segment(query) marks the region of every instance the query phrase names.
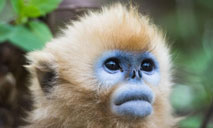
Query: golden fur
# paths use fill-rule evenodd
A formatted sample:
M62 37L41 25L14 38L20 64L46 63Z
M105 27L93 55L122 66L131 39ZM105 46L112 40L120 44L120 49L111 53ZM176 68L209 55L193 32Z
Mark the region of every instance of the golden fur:
M138 13L137 9L132 7L128 8L120 4L117 4L112 6L104 8L99 12L90 12L78 21L74 22L65 29L61 35L49 42L43 50L33 52L28 55L31 64L28 67L32 75L31 81L35 104L35 109L31 114L30 118L28 119L31 123L27 128L111 128L170 128L175 124L175 120L171 114L171 109L168 98L169 96L171 84L171 65L169 51L165 42L164 35L150 22L148 18ZM159 62L161 76L161 80L159 86L151 87L156 96L155 102L153 105L154 112L149 116L143 119L129 119L118 117L110 112L109 107L109 98L112 92L116 87L108 89L104 89L100 87L98 81L95 76L93 68L95 60L105 51L112 50L116 49L128 51L149 51L153 53ZM37 79L38 75L36 72L38 70L47 71L51 69L55 71L57 75L55 86L53 86L49 94L44 93L41 88Z

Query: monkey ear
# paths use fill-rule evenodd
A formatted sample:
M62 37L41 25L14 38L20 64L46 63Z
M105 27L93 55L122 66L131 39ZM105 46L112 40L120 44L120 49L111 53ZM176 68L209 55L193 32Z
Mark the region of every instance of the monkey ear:
M40 85L40 86L44 93L49 93L51 91L52 87L56 85L57 79L57 65L54 56L52 54L43 52L41 51L35 51L30 53L26 56L28 60L29 63L30 64L25 66L28 70L31 73L32 77L36 77Z

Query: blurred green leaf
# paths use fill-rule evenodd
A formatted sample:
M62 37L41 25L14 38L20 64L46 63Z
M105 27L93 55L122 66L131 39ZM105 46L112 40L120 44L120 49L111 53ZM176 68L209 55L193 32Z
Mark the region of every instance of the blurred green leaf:
M20 14L21 10L24 6L24 1L22 0L10 0L11 2L11 4L14 10L17 14Z
M0 23L0 42L2 42L8 39L9 39L9 38L11 35L13 31L12 32L13 28L11 25L3 23Z
M11 4L13 8L13 9L16 13L17 14L17 18L15 22L17 23L15 24L21 24L26 23L28 18L25 16L27 15L25 15L23 10L26 8L24 2L24 0L11 0Z
M190 86L180 85L176 85L173 90L173 92L171 96L171 100L172 104L173 105L175 109L179 110L183 110L186 111L190 110L193 106L191 106L193 99L193 92Z
M199 116L193 116L186 118L186 119L181 121L180 123L180 127L183 128L196 128L200 127L201 123L201 119L203 119Z
M29 21L29 26L34 35L38 38L44 43L45 43L51 39L53 37L49 29L46 25L46 24L43 23L38 21L31 21L30 23Z
M201 74L205 69L208 64L209 60L209 58L203 50L201 47L200 49L196 49L193 51L191 51L191 54L179 53L179 60L177 61L182 62L178 65L182 65L181 66L186 68L188 72L190 72L196 75L199 74Z
M1 11L4 7L6 2L6 0L0 0L0 13Z
M205 91L205 86L201 83L202 84L193 85L193 107L194 111L199 110L203 110L201 109L205 110L206 109L206 105L207 107L211 102L212 101L208 100L208 94L206 90Z
M180 128L199 128L200 127L203 120L203 116L199 115L192 115L194 116L190 116L185 119L181 121L180 121L179 125L180 123ZM213 128L213 123L209 122L207 128Z
M38 7L39 11L40 9L41 15L44 15L52 11L57 8L59 4L62 0L30 0L29 3L29 5L32 5Z
M9 40L14 44L18 46L27 51L31 51L33 50L42 48L44 45L44 43L40 40L27 28L25 26L19 25L20 26L16 26L14 31Z
M34 5L28 5L30 6L25 6L22 11L23 11L23 15L27 17L34 18L39 17L41 14L39 9L37 9L39 8Z
M11 0L11 3L14 9L18 16L17 20L16 18L16 23L19 24L23 24L27 22L28 18L36 18L42 15L44 15L52 11L58 7L58 4L63 0L30 0L26 1L22 0Z

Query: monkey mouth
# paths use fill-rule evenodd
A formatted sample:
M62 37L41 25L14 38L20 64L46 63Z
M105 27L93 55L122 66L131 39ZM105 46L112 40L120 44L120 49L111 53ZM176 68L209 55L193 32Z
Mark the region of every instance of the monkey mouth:
M152 105L153 97L149 95L147 95L143 93L130 93L126 92L128 93L124 93L117 96L114 101L112 105L112 112L116 114L117 115L121 116L132 117L143 118L151 114L152 112Z
M132 117L143 118L151 114L153 110L153 106L152 105L154 101L154 96L151 90L145 89L142 87L138 86L134 87L133 85L129 87L123 86L124 87L119 89L112 95L111 100L111 109L112 113L118 116Z
M150 103L151 105L151 101L152 99L151 98L145 95L141 94L142 95L132 95L120 96L124 98L120 98L118 97L114 102L115 105L119 106L125 103L130 102L135 102L133 101L137 102L141 101Z

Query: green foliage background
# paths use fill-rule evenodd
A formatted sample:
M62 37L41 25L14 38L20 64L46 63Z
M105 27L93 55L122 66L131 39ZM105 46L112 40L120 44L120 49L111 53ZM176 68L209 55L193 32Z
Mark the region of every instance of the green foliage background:
M206 113L210 106L213 102L213 0L190 0L186 1L180 0L175 0L176 5L173 11L168 12L162 17L156 20L162 27L167 33L168 41L171 45L174 60L175 78L176 76L174 90L171 96L171 101L174 107L176 112L180 115L186 116L184 120L180 122L180 128L196 128L200 127L204 119ZM213 128L213 118L211 118L207 128Z
M45 45L44 44L52 38L52 34L49 29L44 23L37 19L36 18L43 16L57 8L61 0L0 0L0 17L5 17L10 16L7 18L0 18L0 42L9 41L19 47L27 51L29 51L41 48Z

